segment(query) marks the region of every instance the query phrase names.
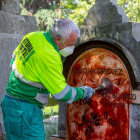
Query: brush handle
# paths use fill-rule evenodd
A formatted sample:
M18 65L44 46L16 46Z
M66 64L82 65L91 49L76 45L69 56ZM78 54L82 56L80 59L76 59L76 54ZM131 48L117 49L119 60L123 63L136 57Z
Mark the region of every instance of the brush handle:
M103 90L104 89L104 85L98 85L98 87L94 89L95 91L98 90Z

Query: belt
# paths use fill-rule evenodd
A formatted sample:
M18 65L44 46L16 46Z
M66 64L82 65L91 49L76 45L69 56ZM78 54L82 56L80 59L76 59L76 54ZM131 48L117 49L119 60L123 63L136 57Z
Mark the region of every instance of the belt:
M27 102L30 103L28 101L22 100L12 96L6 93L5 94L6 98L7 97L18 101L19 100L23 102Z

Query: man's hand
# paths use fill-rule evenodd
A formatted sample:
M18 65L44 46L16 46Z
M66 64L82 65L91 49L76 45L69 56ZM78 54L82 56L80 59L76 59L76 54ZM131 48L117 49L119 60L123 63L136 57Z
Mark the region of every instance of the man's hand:
M87 102L95 92L96 91L92 88L88 86L82 86L84 87L80 87L84 90L85 96L84 98Z

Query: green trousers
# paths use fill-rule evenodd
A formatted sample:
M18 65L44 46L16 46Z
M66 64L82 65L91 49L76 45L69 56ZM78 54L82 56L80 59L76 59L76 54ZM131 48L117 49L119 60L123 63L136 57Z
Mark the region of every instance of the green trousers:
M19 99L14 99L6 95L5 94L2 101L2 105L3 119L6 135L6 140L45 140L45 132L43 122L43 117L42 110L36 105L31 104L25 101L17 100Z

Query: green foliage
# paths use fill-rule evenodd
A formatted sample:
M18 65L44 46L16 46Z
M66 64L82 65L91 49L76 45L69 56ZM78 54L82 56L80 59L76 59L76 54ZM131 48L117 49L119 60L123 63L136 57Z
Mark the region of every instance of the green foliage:
M43 118L48 118L53 115L58 115L59 113L59 102L57 101L50 95L49 99L48 100L47 107L46 105L42 111L43 113Z
M42 109L43 113L43 118L49 118L51 116L60 114L59 113L59 105L54 105L56 106L45 106L43 110Z
M31 3L32 5L33 1L34 0L20 0L20 3L22 3L22 5L25 5L26 2Z
M72 20L79 26L83 25L83 21L86 17L90 8L92 7L95 2L95 0L87 1L83 1L85 0L77 1L69 0L67 1L62 1L61 5L62 13L62 18L70 18Z
M62 1L61 5L62 13L62 18L69 18L73 20L74 22L78 24L78 26L82 26L83 24L83 22L87 15L89 10L93 5L95 2L95 0L87 1L81 0L77 1L73 0L69 0L65 1ZM129 21L132 22L136 22L140 23L140 0L117 0L117 3L124 9L126 14L129 18Z
M51 97L53 96L50 96L48 101L48 105L44 107L43 111L42 109L43 115L43 119L45 119L49 118L49 121L48 119L45 123L44 121L45 131L45 140L50 140L50 137L55 134L58 134L58 123L57 118L55 121L55 117L52 115L58 115L59 113L59 108L58 101L55 100Z
M47 31L51 28L54 23L54 19L58 16L60 15L52 10L46 9L42 9L38 11L37 11L35 15L34 16L36 17L37 25L37 30L40 31Z
M29 12L23 7L21 3L20 4L21 13L20 11L21 15L29 15Z
M140 23L140 0L117 0L117 3L124 9L127 16L129 17L129 21L132 22L136 22Z
M50 140L50 137L55 134L58 134L58 123L52 123L50 120L50 123L44 124L45 126L45 140Z
M59 6L58 7L59 0L56 1L54 5L52 5L53 1L52 0L48 1L40 0L20 0L21 15L32 15L36 17L37 25L37 30L40 31L47 31L51 28L54 23L54 19L57 19L60 15L60 13L57 13L56 10ZM44 9L47 7L52 8L50 9Z
M40 31L45 31L50 29L54 23L54 19L59 19L60 15L60 13L57 13L56 11L60 6L59 1L58 1L54 4L52 4L53 2L54 1L50 0L48 4L48 0L47 3L50 9L45 9L41 8L40 10L39 6L42 7L44 7L40 4L45 5L45 1L43 0L39 1L39 0L36 1L36 6L34 6L35 2L34 0L20 0L20 4L21 12L22 15L30 15L29 12L30 11L34 11L32 12L36 14L34 16L36 17L37 23L37 30ZM93 5L95 2L95 0L62 0L61 3L61 8L62 14L61 12L61 18L69 18L73 20L78 26L82 26L83 24L83 22L87 15L89 10ZM117 0L117 2L123 9L124 7L125 12L129 18L129 21L132 22L136 22L140 23L140 0ZM38 11L37 9L38 7Z
M54 106L59 104L58 100L57 102L50 94L50 97L49 97L47 106Z

